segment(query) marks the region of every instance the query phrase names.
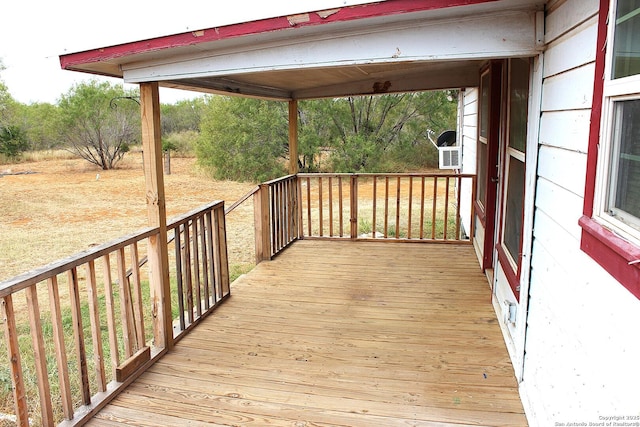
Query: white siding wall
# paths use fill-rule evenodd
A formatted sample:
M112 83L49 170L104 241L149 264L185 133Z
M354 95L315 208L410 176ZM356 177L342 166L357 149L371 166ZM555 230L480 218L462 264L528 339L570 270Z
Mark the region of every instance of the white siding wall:
M476 169L477 126L478 115L477 117L478 88L469 88L460 92L461 112L459 119L458 142L462 144L462 173L476 174ZM461 202L461 208L462 224L467 235L470 235L471 215L471 201L472 186L466 182L462 185Z
M582 212L595 57L598 0L568 0L552 4L546 20L546 41L549 47L544 56L544 79L541 102L542 110L540 126L538 167L527 337L523 379L521 390L531 425L550 426L573 422L600 422L599 416L640 415L639 387L640 381L640 302L580 250L580 229L578 222Z

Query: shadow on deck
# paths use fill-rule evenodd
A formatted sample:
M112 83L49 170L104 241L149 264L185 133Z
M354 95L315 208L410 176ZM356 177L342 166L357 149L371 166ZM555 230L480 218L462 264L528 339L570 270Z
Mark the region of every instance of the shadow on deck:
M354 426L428 426L463 425L524 426L526 421L505 344L490 301L490 292L471 245L399 244L376 242L335 242L305 240L297 242L272 261L262 263L234 283L231 298L177 344L174 350L162 358L90 421L89 425L159 425Z

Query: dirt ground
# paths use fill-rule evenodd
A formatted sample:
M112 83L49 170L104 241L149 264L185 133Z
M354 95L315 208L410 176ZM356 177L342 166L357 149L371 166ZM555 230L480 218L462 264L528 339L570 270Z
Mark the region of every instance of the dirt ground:
M114 170L104 171L81 159L56 159L5 165L0 165L0 282L22 273L84 250L96 244L100 244L131 233L148 225L141 152L131 152ZM165 176L167 214L169 218L180 215L214 200L223 200L228 207L256 184L213 180L200 170L194 158L172 158L171 175ZM250 199L227 217L227 235L230 264L249 265L254 261L253 205Z

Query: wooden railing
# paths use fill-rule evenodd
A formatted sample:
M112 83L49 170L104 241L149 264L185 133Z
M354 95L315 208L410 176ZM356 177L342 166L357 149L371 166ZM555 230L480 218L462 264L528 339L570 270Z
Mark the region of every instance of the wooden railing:
M256 262L270 259L300 237L301 233L299 215L299 192L296 175L290 175L261 184L254 195L255 228L256 236Z
M404 241L443 242L447 243L470 242L469 236L473 236L473 203L476 175L466 174L309 174L301 173L260 184L254 191L255 226L256 234L256 262L270 259L295 240L301 238L365 239Z
M475 187L475 176L458 174L299 174L301 227L306 238L388 239L406 241L452 242L469 241L468 236L473 235L472 224L469 220L466 228L462 226L463 214L472 219L472 194ZM462 208L465 203L466 211Z
M225 214L222 202L216 202L186 214L168 223L168 236L170 241L173 234L174 264L175 268L170 272L172 284L176 284L175 294L178 301L172 301L172 307L177 308L177 320L174 324L174 338L178 339L230 294L230 286L226 237Z
M150 273L142 267L148 240L158 234L158 229L150 228L0 283L1 322L5 335L5 345L0 348L0 357L9 364L0 364L0 381L10 379L13 393L0 394L2 407L14 406L14 414L0 414L0 424L9 419L17 425L74 425L95 412L167 350L154 346L154 319L158 314L150 302ZM174 329L174 339L178 339L230 294L223 202L216 202L168 223L174 255L170 257L171 293Z

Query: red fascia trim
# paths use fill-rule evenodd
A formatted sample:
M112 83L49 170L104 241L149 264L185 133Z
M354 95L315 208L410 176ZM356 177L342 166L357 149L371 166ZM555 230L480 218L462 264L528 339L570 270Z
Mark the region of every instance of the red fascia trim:
M598 146L600 138L602 106L603 102L604 77L606 54L607 22L609 10L609 0L600 0L600 7L598 24L597 45L592 106L590 121L590 130L588 146L587 165L583 210L583 214L590 218L593 214L594 197L596 182L596 175L598 155Z
M593 259L629 290L633 295L640 299L640 262L640 248L630 243L619 237L589 217L584 216L578 221L582 228L581 249Z
M293 27L287 17L279 17L212 28L196 32L189 32L128 43L59 56L62 69L73 69L82 64L101 62L129 55L151 52L171 48L193 45L202 43L287 29ZM309 12L307 22L296 23L294 27L314 26L324 24L406 13L493 2L498 0L388 0L383 2L339 8L336 12L324 18L317 13Z

